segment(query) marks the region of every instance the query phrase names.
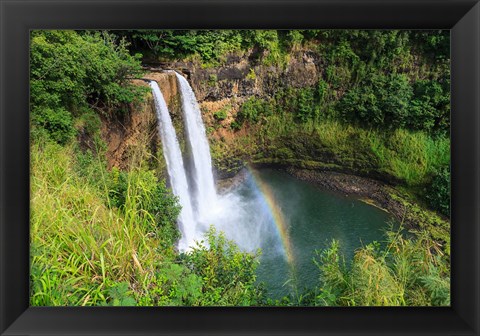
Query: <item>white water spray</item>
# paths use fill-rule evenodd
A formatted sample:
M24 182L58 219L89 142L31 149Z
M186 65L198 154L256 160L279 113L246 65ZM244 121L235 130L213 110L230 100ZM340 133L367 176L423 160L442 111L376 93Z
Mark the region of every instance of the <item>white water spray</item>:
M195 185L195 195L192 195L197 207L198 218L201 222L206 220L210 215L216 205L217 197L212 169L212 164L210 150L199 106L194 93L187 80L182 76L175 72L178 81L182 99L182 106L188 142L190 146L193 159L193 170L192 174Z
M196 223L194 219L189 191L182 155L180 148L168 109L167 105L158 85L155 81L151 81L150 84L153 94L159 126L158 127L162 143L164 156L167 166L168 173L173 194L177 196L182 207L178 220L180 229L182 236L179 242L178 247L180 251L186 251L193 245L196 232Z
M245 198L240 190L235 190L225 195L217 195L213 176L210 150L199 106L193 91L185 78L176 73L182 100L182 105L187 143L189 144L193 161L193 167L191 172L186 170L183 162L182 155L165 100L156 82L150 82L153 89L162 144L173 193L178 196L182 207L182 211L179 217L179 228L182 234L178 250L187 251L193 246L195 241L202 240L206 229L212 224L219 230L223 231L229 239L234 240L242 250L253 252L263 245L261 237L272 228L264 210L258 205L262 204L257 197ZM193 188L189 188L189 181L194 182ZM195 218L193 212L194 204L196 207ZM189 172L193 179L187 179Z

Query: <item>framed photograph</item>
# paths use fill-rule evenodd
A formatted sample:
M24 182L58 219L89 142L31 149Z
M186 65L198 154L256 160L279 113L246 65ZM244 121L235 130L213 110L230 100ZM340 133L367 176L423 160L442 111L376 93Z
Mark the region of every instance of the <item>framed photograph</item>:
M52 334L412 334L479 335L479 268L480 116L480 6L477 1L292 1L95 1L38 1L1 1L1 170L0 331L1 335Z

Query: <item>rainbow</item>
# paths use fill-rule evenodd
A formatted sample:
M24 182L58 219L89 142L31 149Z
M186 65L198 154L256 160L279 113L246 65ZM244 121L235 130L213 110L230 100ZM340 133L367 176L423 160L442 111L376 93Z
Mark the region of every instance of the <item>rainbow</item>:
M247 166L247 170L250 172L253 181L257 189L261 195L261 198L265 205L267 207L272 218L282 243L286 256L289 265L293 265L294 260L292 247L288 231L286 222L282 212L275 201L275 197L273 192L269 185L262 181L255 170L254 170L249 166Z

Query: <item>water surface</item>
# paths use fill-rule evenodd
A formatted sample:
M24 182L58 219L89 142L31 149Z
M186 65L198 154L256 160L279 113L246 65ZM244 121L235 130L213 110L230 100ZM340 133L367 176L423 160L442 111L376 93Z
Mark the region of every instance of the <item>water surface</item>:
M315 256L315 251L329 246L332 239L338 240L347 260L353 257L355 249L374 241L384 241L383 233L392 220L388 213L354 198L327 191L315 186L308 182L301 181L281 171L270 169L263 169L249 174L246 180L232 193L222 196L216 213L217 217L211 219L218 228L226 233L227 237L234 240L243 250L254 251L261 247L262 253L257 271L258 280L265 282L270 297L279 298L287 294L294 288L311 288L318 283L319 272L312 260Z

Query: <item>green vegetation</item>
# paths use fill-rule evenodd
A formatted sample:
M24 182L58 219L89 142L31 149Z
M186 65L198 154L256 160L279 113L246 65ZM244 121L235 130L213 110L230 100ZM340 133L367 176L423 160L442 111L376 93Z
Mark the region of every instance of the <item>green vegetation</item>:
M426 192L428 201L431 206L445 215L450 217L450 194L451 190L450 185L450 167L444 166L435 172L434 177L430 186L428 187Z
M256 123L263 117L271 116L273 113L273 106L269 101L265 101L254 97L251 97L245 101L242 105L240 110L237 115L236 122L240 125L247 121L252 124L252 123Z
M450 305L450 243L448 218L450 214L450 107L449 36L447 31L270 30L139 30L104 32L50 30L31 32L30 82L31 136L31 305L192 306L315 305L321 306L408 305ZM235 173L247 162L280 164L315 169L336 169L373 177L390 183L406 195L391 195L406 207L405 222L415 217L418 223L417 230L406 235L389 230L386 243L372 243L358 250L350 263L344 260L335 241L314 260L321 273L317 288L273 302L255 276L260 254L245 253L212 228L190 253L181 254L174 247L180 235L175 222L181 209L158 170L143 144L138 144L127 169L107 169L105 144L100 131L103 122L125 117L130 107L144 99L147 88L132 84L131 79L143 76L142 61L194 60L204 67L224 65L229 55L248 55L249 68L244 77L250 83L262 81L262 67L285 71L293 54L298 51L313 53L320 71L316 84L302 87L281 84L270 94L256 94L239 101L238 113L231 115L235 103L213 112L214 130L227 125L232 137L210 138L214 166L228 173ZM217 87L218 76L211 73L206 80L209 87Z
M130 56L125 40L119 40L113 35L106 32L80 33L73 31L53 31L33 31L31 35L30 64L30 93L31 119L34 126L43 128L58 143L64 144L76 134L73 123L74 119L91 110L105 114L110 110L120 114L124 110L125 104L133 102L145 92L143 88L130 84L129 79L141 76L141 67L138 55Z
M166 188L164 183L142 165L132 168L129 172L107 171L103 153L81 162L74 160L78 150L73 143L65 146L58 145L44 135L36 138L31 150L32 164L31 264L31 304L35 306L62 305L250 305L261 304L264 292L255 282L255 269L258 262L257 256L240 252L237 247L213 230L207 234L205 245L201 244L189 254L178 254L173 247L179 235L175 222L179 209L176 200ZM91 182L94 174L96 183Z
M410 131L403 129L398 129L391 131L356 127L333 120L326 120L320 123L308 122L304 124L295 123L295 117L290 114L279 115L275 114L261 124L250 126L252 130L250 136L239 139L234 143L223 144L215 141L212 147L213 158L220 167L224 166L228 169L230 156L240 157L246 160L253 157L254 161L263 162L281 160L285 159L285 152L292 153L287 162L300 165L309 161L315 161L328 164L334 164L345 169L371 176L381 174L384 179L400 182L423 195L423 188L431 184L431 180L438 170L450 163L450 140L444 136L432 137L421 131ZM258 118L262 109L254 110L256 114L249 114L249 118Z
M135 49L162 59L183 59L189 56L199 56L206 64L216 64L226 53L241 49L242 45L242 41L238 31L230 30L131 30L114 32L119 36L124 37L130 41Z
M444 306L450 305L450 274L449 259L445 257L434 241L424 234L419 233L416 238L410 239L403 238L400 232L388 231L387 236L386 247L382 248L379 244L375 242L364 247L356 252L351 265L348 265L339 253L339 246L337 241L333 241L330 248L320 252L315 261L321 272L321 285L318 290L305 298L311 305L330 306Z
M227 112L230 107L231 106L227 106L218 111L213 114L214 118L218 121L222 121L226 119L227 117Z

